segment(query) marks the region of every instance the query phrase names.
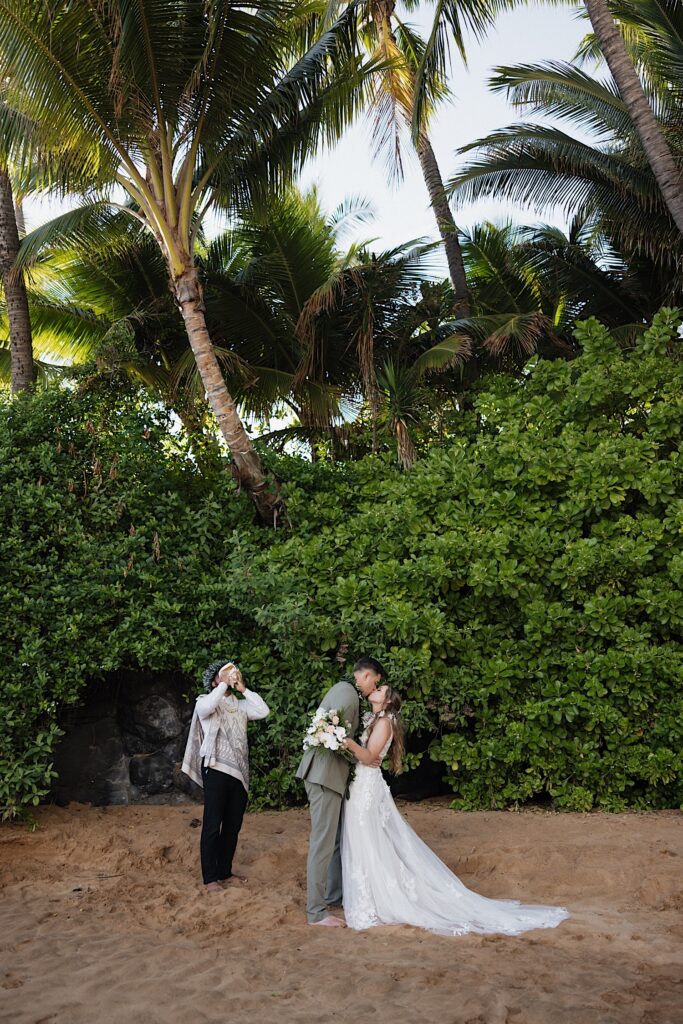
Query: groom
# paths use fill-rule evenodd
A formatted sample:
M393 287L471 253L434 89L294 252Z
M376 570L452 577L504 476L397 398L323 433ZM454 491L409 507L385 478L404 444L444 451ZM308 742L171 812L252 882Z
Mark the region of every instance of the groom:
M328 906L341 903L342 887L340 848L342 802L351 765L342 755L310 747L304 754L295 775L304 781L310 807L311 829L307 867L307 918L310 925L343 926L343 922L329 914ZM359 721L359 697L351 682L343 679L327 692L319 706L326 710L338 709L342 720L350 723L350 736L355 736ZM355 665L353 671L356 689L366 698L378 687L385 673L382 665L373 658L363 657Z

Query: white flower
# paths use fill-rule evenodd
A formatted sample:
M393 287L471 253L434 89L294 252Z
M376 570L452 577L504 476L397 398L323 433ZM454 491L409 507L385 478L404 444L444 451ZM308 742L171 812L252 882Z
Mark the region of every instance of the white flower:
M346 738L349 728L348 723L346 728L341 723L340 713L335 708L327 711L322 708L318 708L307 729L304 739L304 749L317 748L332 751L339 751L342 741Z
M681 323L677 329L677 333L679 338L683 340L683 323Z

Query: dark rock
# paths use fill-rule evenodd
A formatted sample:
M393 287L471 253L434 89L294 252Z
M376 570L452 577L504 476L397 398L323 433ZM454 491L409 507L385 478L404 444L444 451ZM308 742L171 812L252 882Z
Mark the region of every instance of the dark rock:
M195 700L186 697L192 688L191 680L179 675L151 675L122 671L87 686L80 705L63 711L59 721L64 733L56 749L54 763L58 776L52 787L53 799L62 806L72 800L102 805L152 799L167 801L195 799L202 790L179 772Z
M162 752L146 754L139 754L131 757L129 764L130 781L137 790L141 790L148 795L153 795L171 789L174 783L174 763Z
M54 766L58 776L53 787L55 798L62 805L72 800L100 805L129 803L130 785L127 761L111 702L101 701L84 709L70 709L62 724L65 734L55 751Z
M126 703L121 706L121 725L123 732L138 739L147 749L160 747L180 734L184 730L187 712L172 695L164 696L157 694L150 694L133 703Z

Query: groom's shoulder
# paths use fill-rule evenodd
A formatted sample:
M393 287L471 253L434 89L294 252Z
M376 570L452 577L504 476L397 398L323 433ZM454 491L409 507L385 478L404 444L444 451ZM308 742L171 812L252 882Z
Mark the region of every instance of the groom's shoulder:
M354 682L352 679L345 677L340 680L336 685L350 688L356 696L357 694L357 690Z
M326 698L332 695L357 696L357 692L354 684L348 679L342 679L336 683L327 691Z

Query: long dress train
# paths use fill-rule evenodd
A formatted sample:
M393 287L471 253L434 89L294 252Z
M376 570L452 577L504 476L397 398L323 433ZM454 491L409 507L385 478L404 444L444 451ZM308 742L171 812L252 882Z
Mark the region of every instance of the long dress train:
M359 764L344 809L342 837L343 906L347 924L352 928L360 930L383 924L408 924L446 935L462 935L470 932L518 935L530 929L555 927L570 915L565 908L539 905L523 905L518 901L486 898L468 889L420 838L400 814L380 770ZM367 741L367 728L360 741L364 746ZM390 738L382 753L383 758L391 745Z

